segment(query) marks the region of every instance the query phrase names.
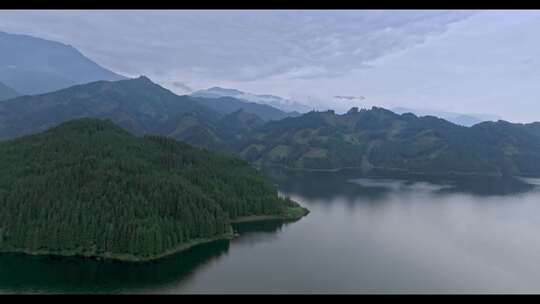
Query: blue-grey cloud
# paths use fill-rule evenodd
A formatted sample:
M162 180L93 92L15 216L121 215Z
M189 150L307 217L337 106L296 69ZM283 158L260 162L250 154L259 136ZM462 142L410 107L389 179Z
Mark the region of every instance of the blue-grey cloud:
M361 96L343 96L338 95L334 96L335 99L348 100L362 100L366 98L367 97Z
M29 34L70 44L103 66L128 76L146 75L177 93L186 93L179 83L196 90L217 86L237 89L258 94L268 93L299 101L319 110L331 108L344 112L354 106L364 107L372 106L422 108L463 113L472 112L495 115L514 121L540 120L538 107L540 72L540 12L506 11L226 11L0 11L0 31ZM352 99L337 99L333 96L367 96L366 100Z
M172 84L172 86L180 90L182 90L186 92L186 93L190 93L194 92L194 89L187 85L179 81L173 81Z
M363 66L365 62L395 51L420 43L429 35L444 32L448 25L469 16L470 12L419 11L210 11L8 11L0 12L0 30L22 32L71 43L102 64L125 74L156 74L163 82L180 74L197 79L220 79L240 81L249 81L268 77L283 78L312 78L338 76Z

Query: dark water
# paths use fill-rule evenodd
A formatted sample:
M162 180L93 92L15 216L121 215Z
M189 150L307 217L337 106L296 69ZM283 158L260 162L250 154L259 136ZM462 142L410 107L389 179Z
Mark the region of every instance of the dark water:
M393 180L386 178L366 179L352 173L297 174L276 171L267 173L278 184L281 191L310 209L311 213L294 224L275 221L237 225L240 237L230 241L220 241L200 246L158 262L146 264L126 264L70 258L55 259L14 255L0 255L0 293L271 293L377 293L540 292L540 192L535 184L540 184L540 180L488 180L466 179L455 181L436 179Z

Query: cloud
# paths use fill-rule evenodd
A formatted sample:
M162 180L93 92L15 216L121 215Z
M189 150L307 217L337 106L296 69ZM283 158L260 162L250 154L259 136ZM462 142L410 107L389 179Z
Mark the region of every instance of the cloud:
M367 97L361 96L341 96L337 95L339 96L334 96L335 99L350 100L362 100L366 98Z
M68 11L1 11L0 16L0 30L27 33L72 44L104 66L128 75L146 74L163 80L183 76L206 82L218 79L232 81L249 81L273 77L287 79L333 77L345 74L354 69L364 67L366 62L423 42L427 36L444 32L449 24L466 18L473 13L467 12L429 11Z
M540 12L504 11L342 11L138 11L0 11L0 31L28 34L69 44L103 66L127 76L145 75L176 92L184 94L187 89L202 89L214 86L228 87L261 94L268 93L299 101L318 109L334 108L339 111L346 111L352 106L372 106L426 108L466 113L473 112L498 115L513 121L540 120L538 107L540 72L540 20ZM333 97L369 96L366 100Z
M173 81L172 84L173 87L183 90L189 93L195 92L193 91L195 90L185 84L181 82L177 81Z

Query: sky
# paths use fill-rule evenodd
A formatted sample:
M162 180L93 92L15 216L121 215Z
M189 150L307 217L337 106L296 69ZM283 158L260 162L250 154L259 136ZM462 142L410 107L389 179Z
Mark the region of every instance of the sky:
M72 45L93 60L107 68L130 77L144 75L179 94L215 86L238 89L252 93L277 95L309 105L318 110L331 108L341 112L353 106L364 107L379 106L389 108L396 107L494 115L516 122L540 121L540 11L428 11L319 10L301 11L228 10L218 11L175 10L91 11L9 11L0 11L0 31L31 35Z

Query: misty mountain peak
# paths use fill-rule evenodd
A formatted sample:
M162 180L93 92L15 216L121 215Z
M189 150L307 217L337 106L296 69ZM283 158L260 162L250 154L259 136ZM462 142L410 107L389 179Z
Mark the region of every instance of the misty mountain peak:
M213 87L209 89L206 91L208 92L226 94L228 95L226 96L232 96L244 94L244 93L238 90L234 89L230 89L218 87Z
M33 95L51 92L77 85L103 80L112 81L126 79L125 77L115 73L101 66L84 55L79 50L68 44L39 38L27 35L11 34L0 32L0 72L0 81L21 94Z
M142 83L147 83L154 84L151 79L144 75L142 75L136 78L133 79L135 80Z

